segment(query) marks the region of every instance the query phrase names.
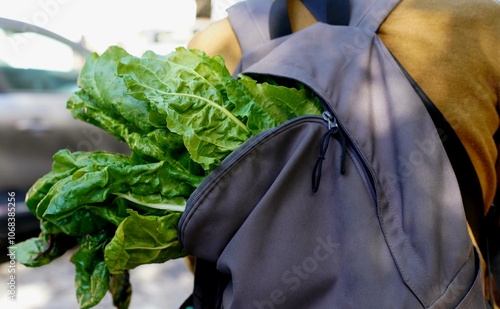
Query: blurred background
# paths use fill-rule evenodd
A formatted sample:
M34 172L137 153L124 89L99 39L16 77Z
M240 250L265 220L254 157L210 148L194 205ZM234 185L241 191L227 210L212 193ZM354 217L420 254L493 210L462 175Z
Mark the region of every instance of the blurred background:
M120 45L132 53L139 54L148 49L154 50L160 53L166 53L177 46L186 44L194 32L205 26L211 20L223 18L227 7L237 1L231 0L131 0L126 1L112 0L25 0L21 1L9 0L1 0L0 5L0 16L25 22L48 29L73 41L82 41L87 48L100 53L110 45Z
M71 252L41 268L28 268L12 262L8 254L8 234L7 225L9 196L15 193L16 243L39 234L39 223L24 205L24 196L33 183L51 169L52 155L59 149L66 148L72 151L84 151L103 150L127 153L128 147L103 131L73 118L65 107L67 99L77 89L76 80L87 56L92 52L101 53L111 45L119 45L138 57L146 50L152 50L160 54L167 54L179 46L185 46L194 34L212 22L226 16L225 9L238 0L57 0L1 0L0 5L0 283L0 308L41 309L67 309L78 308L74 285L74 266L70 261ZM193 278L182 258L162 264L141 266L131 271L133 294L130 308L150 309L159 308L178 308L192 291ZM15 266L17 299L14 303L6 297L11 267ZM96 308L114 308L108 294Z

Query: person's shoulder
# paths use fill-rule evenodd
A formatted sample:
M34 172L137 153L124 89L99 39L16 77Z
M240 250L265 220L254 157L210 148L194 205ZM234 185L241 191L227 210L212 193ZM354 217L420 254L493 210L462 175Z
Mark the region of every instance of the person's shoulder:
M219 20L212 23L204 29L196 33L190 41L187 47L189 48L202 50L210 56L221 55L224 59L229 70L232 72L241 58L241 52L237 38L228 19L224 17L224 19Z

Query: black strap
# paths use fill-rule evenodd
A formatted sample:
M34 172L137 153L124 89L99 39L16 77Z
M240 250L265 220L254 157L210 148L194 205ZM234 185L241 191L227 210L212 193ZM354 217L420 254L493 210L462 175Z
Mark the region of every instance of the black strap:
M498 208L498 199L500 196L497 191L496 200L488 212L485 220L483 237L486 239L483 242L486 251L486 255L485 257L487 265L488 274L493 277L497 287L500 280L500 241L499 243L500 235L500 212ZM493 280L488 280L489 286L485 288L489 289L489 295L494 295ZM492 309L494 307L492 303L491 305Z
M200 309L217 309L222 308L222 298L223 292L230 280L230 276L219 272L216 267L216 263L206 261L200 258L196 259L194 278L194 286L192 295L181 305L180 309L189 309L193 308Z
M179 308L180 309L194 309L193 293L183 302Z
M339 25L348 26L350 19L350 4L349 0L301 0L304 4L318 21L333 25ZM288 15L286 0L274 0L271 9L269 16L269 26L271 39L273 39L291 34L291 30L290 21Z

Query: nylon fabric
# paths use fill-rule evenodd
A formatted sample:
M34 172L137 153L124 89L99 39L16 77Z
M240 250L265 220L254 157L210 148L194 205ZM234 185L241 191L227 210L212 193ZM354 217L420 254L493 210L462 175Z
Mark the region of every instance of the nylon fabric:
M377 28L398 2L393 0L351 1L350 27L317 23L299 32L243 48L244 54L237 73L249 74L258 79L262 75L296 80L313 89L337 122L346 143L333 136L324 153L320 153L322 138L328 130L328 123L319 116L300 117L250 139L234 152L202 183L189 200L179 226L180 241L188 252L215 265L217 271L231 279L223 288L221 307L226 308L377 308L486 308L478 255L469 237L459 185L437 130L420 97L376 33ZM265 25L256 25L260 30L268 26L264 11L243 13L237 9L229 11L231 19L252 18L254 12ZM311 175L319 155L323 156L321 178L316 194L311 189ZM236 27L235 31L240 40L249 37L250 30ZM343 156L345 168L342 174L340 163ZM255 0L252 5L266 2ZM318 41L322 51L318 54Z

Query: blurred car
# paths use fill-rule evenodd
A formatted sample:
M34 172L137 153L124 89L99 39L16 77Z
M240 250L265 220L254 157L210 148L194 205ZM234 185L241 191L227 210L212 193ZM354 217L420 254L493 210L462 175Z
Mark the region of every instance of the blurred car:
M25 194L36 180L51 170L52 156L60 149L66 148L72 151L83 151L104 150L124 153L128 153L128 146L100 129L79 120L74 119L66 108L66 103L71 93L77 89L77 77L87 57L91 52L81 44L69 40L45 29L29 24L0 17L0 245L3 259L10 240L17 242L39 234L39 222L28 210L24 202ZM15 216L15 232L8 230L8 216Z

